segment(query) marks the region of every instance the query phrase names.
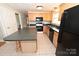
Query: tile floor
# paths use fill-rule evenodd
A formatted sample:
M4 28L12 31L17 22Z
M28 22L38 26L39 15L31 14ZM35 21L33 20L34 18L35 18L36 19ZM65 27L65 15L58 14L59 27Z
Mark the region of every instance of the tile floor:
M55 50L56 50L52 43L50 41L46 34L42 33L37 33L37 42L38 46L37 53L28 53L30 54L20 52L16 52L16 42L12 41L6 41L6 45L5 43L1 48L0 46L0 56L48 56L46 55L51 56L55 56Z

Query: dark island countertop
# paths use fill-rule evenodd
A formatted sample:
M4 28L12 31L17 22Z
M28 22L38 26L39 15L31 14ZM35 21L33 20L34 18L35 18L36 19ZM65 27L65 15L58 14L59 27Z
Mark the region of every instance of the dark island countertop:
M32 41L37 40L37 33L36 28L23 28L25 29L21 29L21 30L14 33L4 38L2 38L6 41L20 41L18 40L23 41Z

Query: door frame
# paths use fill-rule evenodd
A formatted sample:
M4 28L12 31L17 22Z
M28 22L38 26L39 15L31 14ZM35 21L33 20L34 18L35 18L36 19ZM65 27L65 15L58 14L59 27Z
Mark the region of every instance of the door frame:
M19 29L20 26L20 29L22 28L22 24L21 24L21 18L19 13L15 13L16 23L17 23L17 29ZM18 25L17 18L16 18L16 15L18 15L18 18L19 18L19 25ZM19 26L19 27L18 26Z
M2 40L4 36L3 35L3 31L1 21L0 24L0 31L1 33L0 34L2 38L0 40Z

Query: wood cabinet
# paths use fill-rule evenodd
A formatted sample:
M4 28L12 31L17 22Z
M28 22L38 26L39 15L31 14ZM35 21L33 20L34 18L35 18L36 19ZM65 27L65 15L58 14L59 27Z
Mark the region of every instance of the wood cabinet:
M47 34L48 37L49 35L49 27L47 26L43 26L43 33Z
M28 12L28 17L29 21L35 21L36 19L36 17L43 17L43 20L46 21L52 21L52 12Z
M57 44L58 36L58 32L54 31L53 39L53 43L55 47L56 48L57 48Z
M37 46L36 41L21 41L21 46L22 52L32 53L37 51Z
M51 29L47 26L43 26L43 31L49 38L51 42L52 42L55 47L56 48L57 48L57 44L58 36L59 33L53 30L54 29L49 30Z
M16 50L17 52L30 53L35 53L37 50L37 41L16 41Z

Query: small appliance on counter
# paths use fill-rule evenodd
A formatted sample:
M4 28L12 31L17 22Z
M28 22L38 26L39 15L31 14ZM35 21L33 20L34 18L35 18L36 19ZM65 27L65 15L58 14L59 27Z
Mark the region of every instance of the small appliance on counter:
M37 31L43 31L43 17L36 17L36 25Z

